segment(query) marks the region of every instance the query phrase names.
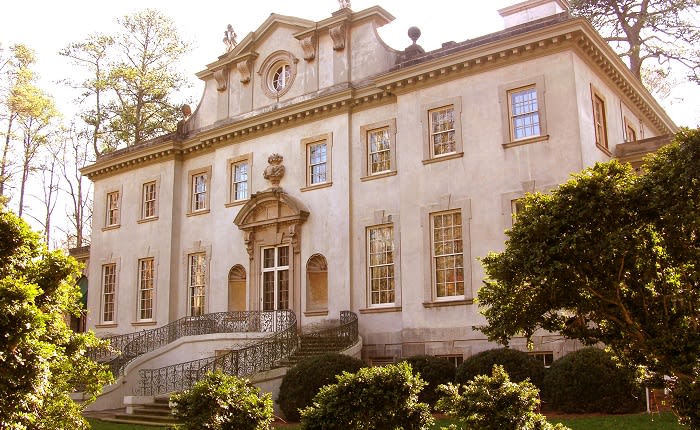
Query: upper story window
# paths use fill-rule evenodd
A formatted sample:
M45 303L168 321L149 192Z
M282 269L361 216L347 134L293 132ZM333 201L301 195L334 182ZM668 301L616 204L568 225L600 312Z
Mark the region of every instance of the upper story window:
M517 140L540 135L540 126L538 106L537 93L534 86L533 86L510 91L509 94L511 130L513 140Z
M273 53L264 60L258 72L263 77L262 82L262 90L269 98L277 99L287 93L293 84L296 75L298 59L288 52L279 50Z
M248 199L249 194L248 177L249 165L247 160L235 163L234 164L232 170L232 186L233 200L236 201Z
M532 78L499 86L499 93L502 117L503 144L505 148L542 141L548 139L545 110L545 81L544 76L537 76Z
M332 134L329 134L303 139L302 143L304 147L306 163L306 187L301 190L313 189L332 185L331 178L331 156Z
M424 164L450 159L463 156L463 145L461 131L461 97L457 97L422 106L426 116L423 122L424 136Z
M380 178L396 174L396 119L389 120L361 126L360 131L364 159L362 175L362 181Z
M146 183L142 185L142 219L147 219L156 217L157 187L156 181Z
M629 118L625 118L624 122L625 130L625 141L628 142L634 142L638 140L637 133L637 132L632 122Z
M593 119L595 135L595 141L596 145L605 152L609 154L607 127L606 103L604 98L601 93L591 86L592 92L592 99Z
M210 167L189 172L190 190L190 206L188 215L195 215L209 212L210 204L210 189L211 167Z
M108 227L118 226L120 223L120 191L115 191L107 194L106 209L105 226Z

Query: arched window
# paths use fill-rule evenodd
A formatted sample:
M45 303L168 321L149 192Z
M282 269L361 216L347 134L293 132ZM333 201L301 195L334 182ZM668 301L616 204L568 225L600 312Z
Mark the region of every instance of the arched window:
M229 294L228 303L228 308L229 312L234 311L246 311L246 271L244 267L240 265L235 265L230 270L228 276L228 290Z
M307 281L306 295L307 299L306 304L306 310L309 312L314 312L327 311L328 307L328 275L327 262L324 256L320 254L315 254L309 258L306 265Z

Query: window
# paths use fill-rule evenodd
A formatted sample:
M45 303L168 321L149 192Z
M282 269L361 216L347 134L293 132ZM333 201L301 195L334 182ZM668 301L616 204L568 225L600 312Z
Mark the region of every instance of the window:
M274 71L271 82L273 91L279 92L285 89L289 83L291 76L291 69L289 65L290 64L282 63L275 66Z
M396 148L395 144L396 132L396 119L379 122L363 126L360 129L364 160L362 181L367 180L374 179L396 174Z
M307 138L302 140L306 154L306 187L312 189L331 185L331 134L327 134L311 138Z
M142 219L147 219L156 217L156 183L157 182L154 181L143 184L142 191Z
M460 366L463 362L464 360L463 355L459 354L448 354L444 355L436 355L436 357L441 358L446 360L450 363L456 368Z
M120 222L120 191L115 191L107 194L107 202L106 213L105 226L107 227L118 226Z
M423 106L426 117L424 117L423 124L425 144L424 149L424 164L463 156L463 147L461 135L461 100L458 96L457 97Z
M367 272L370 298L370 305L376 305L393 304L395 300L394 246L393 239L393 225L369 227L367 230L367 255L368 268Z
M107 264L102 266L102 323L111 323L115 322L115 311L116 279L116 264Z
M205 314L205 290L206 284L205 280L206 268L206 257L205 253L197 253L188 255L188 290L189 316L199 316Z
M436 157L456 152L455 131L455 114L453 106L446 106L441 108L432 110L429 113L431 156Z
M540 126L537 96L536 90L534 86L509 91L509 102L511 137L512 140L517 140L541 135L540 134Z
M636 130L632 124L632 122L627 118L626 117L624 121L625 129L625 141L628 142L633 142L637 141L637 134Z
M314 254L307 262L306 266L307 282L306 288L307 294L306 306L307 312L315 312L324 311L327 315L328 303L328 271L327 262L324 256L320 254Z
M464 272L462 226L462 216L460 211L452 211L442 213L432 214L431 220L434 281L437 299L460 296L464 296Z
M599 92L592 88L593 116L596 145L607 153L609 151L608 144L605 100Z
M516 220L519 213L525 208L523 199L514 199L512 200L511 201L511 216L514 224Z
M248 170L249 166L247 161L243 161L234 164L232 171L232 181L233 201L247 200L249 194L248 187Z
M547 132L545 110L545 80L543 75L499 86L499 94L502 117L503 144L505 148L542 141L548 139Z
M290 89L295 79L298 60L289 52L279 50L273 53L264 60L258 72L264 79L261 80L261 87L266 96L278 101L280 97L287 93Z
M277 247L262 248L262 310L266 311L274 310L289 309L289 290L290 280L289 276L290 260L290 251L289 246L281 246Z
M149 320L153 318L154 283L154 258L139 259L138 299L138 314L140 320Z
M190 215L195 215L209 212L210 190L211 167L189 172L190 184L190 209L188 213Z
M533 357L542 362L543 363L545 368L549 368L552 364L554 360L552 352L529 352L528 354Z

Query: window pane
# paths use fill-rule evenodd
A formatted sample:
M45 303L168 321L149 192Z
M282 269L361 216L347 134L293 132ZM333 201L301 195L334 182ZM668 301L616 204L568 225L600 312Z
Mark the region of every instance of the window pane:
M393 303L395 299L394 282L394 261L393 226L370 227L367 234L368 240L368 282L370 290L370 304L382 304Z
M369 166L368 170L370 174L382 172L391 170L390 160L391 158L390 149L389 130L388 127L381 129L369 131L367 135L368 149L368 160Z
M233 200L244 200L248 198L248 171L249 169L248 162L241 162L234 164L232 172Z
M312 144L308 145L309 173L309 178L310 184L322 183L327 181L327 147L326 142L321 142Z
M540 127L537 96L537 92L535 86L523 89L514 91L510 93L510 101L512 139L520 139L540 135Z
M153 259L140 260L139 281L139 319L152 319L153 303L154 279L154 263Z
M462 233L462 221L461 212L456 211L447 213L435 214L432 217L433 255L433 261L435 273L435 284L437 297L459 296L464 294L463 244Z
M205 307L205 282L206 260L204 253L199 253L197 254L191 254L189 264L189 292L190 314L192 316L204 315Z

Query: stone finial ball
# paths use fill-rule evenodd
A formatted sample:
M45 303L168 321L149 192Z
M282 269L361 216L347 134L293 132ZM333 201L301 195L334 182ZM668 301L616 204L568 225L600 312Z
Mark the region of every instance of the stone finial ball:
M408 29L408 35L411 40L415 43L417 40L421 35L421 31L418 27L414 26L413 26Z

